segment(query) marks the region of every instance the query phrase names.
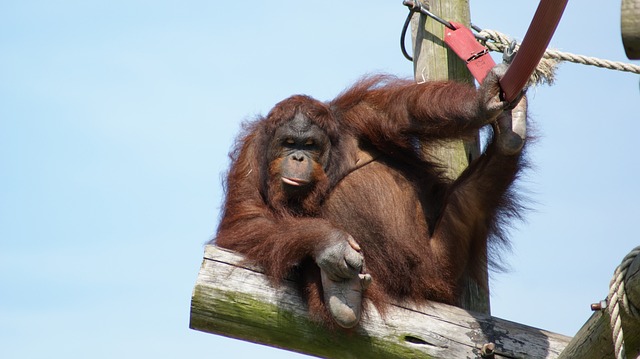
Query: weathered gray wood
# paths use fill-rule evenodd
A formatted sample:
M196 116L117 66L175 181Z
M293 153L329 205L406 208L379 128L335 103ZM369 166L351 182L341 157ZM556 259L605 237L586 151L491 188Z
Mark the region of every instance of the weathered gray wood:
M587 359L614 358L614 348L610 324L610 318L607 310L602 310L594 313L578 332L567 346L560 356L563 359ZM640 323L637 319L631 318L622 312L622 320L627 358L632 359L638 358L640 354ZM637 293L640 293L640 256L637 256L628 269L625 281L625 287L630 304L640 309L640 298Z
M636 257L627 270L625 281L625 288L628 299L630 303L634 304L636 308L640 308L640 257L636 256Z
M412 18L411 24L412 29L414 76L416 82L451 80L473 84L474 80L463 61L444 43L444 26L438 22L416 12ZM447 175L454 180L468 165L469 159L479 156L478 139L466 142L459 140L425 144L428 148L428 152L448 170ZM428 3L432 12L445 19L469 25L470 21L469 2L466 0L426 1L422 3Z
M622 0L621 7L621 34L624 47L626 54L629 59L636 60L640 59L640 0Z
M479 358L481 345L491 342L496 344L496 358L556 358L569 341L568 337L458 308L437 303L418 308L407 304L393 304L383 317L373 308L353 333L328 330L309 320L307 311L292 282L287 282L275 288L258 269L244 264L241 256L209 244L205 250L205 256L192 296L190 328L326 358Z
M419 83L428 81L451 80L473 84L474 80L463 61L443 42L445 27L432 19L428 19L423 15L416 13L411 20L412 31L414 66L414 79ZM422 144L426 153L433 161L442 165L447 170L446 175L453 180L458 177L471 161L480 155L479 137L476 138L468 141L456 140ZM480 284L475 282L469 276L465 277L465 289L460 300L460 305L466 309L489 314L490 310L489 292L483 288L489 288L488 281L488 273L485 268L485 275ZM468 0L452 0L428 1L423 0L423 4L428 4L431 11L444 19L468 25L470 21L470 12ZM487 254L476 253L483 256Z

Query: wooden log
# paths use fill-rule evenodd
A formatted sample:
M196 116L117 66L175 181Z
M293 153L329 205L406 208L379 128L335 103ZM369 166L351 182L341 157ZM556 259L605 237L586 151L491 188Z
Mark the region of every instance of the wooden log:
M442 24L421 14L417 13L411 19L414 65L414 77L416 82L449 80L473 84L474 80L466 65L444 42L445 29ZM452 180L457 178L473 159L477 158L480 154L479 133L475 138L466 141L458 140L431 142L422 143L424 151L431 160L439 164L446 170L445 175ZM488 290L488 271L485 267L484 278L477 284L468 274L463 278L464 284L464 291L460 299L460 304L463 308L478 312L490 314L490 299ZM432 12L447 20L470 25L470 10L468 0L456 0L426 1L421 2L427 5ZM481 255L486 257L486 253L475 253Z
M566 359L586 359L615 358L614 351L614 347L610 324L610 317L608 311L605 309L600 311L595 312L574 337L561 354L559 358ZM634 359L640 357L640 322L638 319L629 317L621 307L622 319L622 324L624 335L627 358ZM625 287L630 304L640 309L640 255L636 257L628 269L625 281Z
M640 0L622 0L621 7L621 34L624 48L626 54L629 59L636 60L640 59Z
M443 25L416 12L412 17L411 24L412 30L414 77L415 81L419 83L430 81L440 81L449 80L473 84L474 80L463 61L443 42L445 29ZM472 159L477 157L480 151L478 137L470 141L454 140L423 144L427 149L429 154L446 169L446 174L449 178L456 179ZM426 1L421 1L429 6L430 10L445 19L468 25L470 21L469 2L466 0Z
M625 279L625 288L628 300L632 304L636 307L640 309L640 256L636 256L636 257L630 265L627 271Z
M482 346L487 343L495 343L495 358L556 358L569 341L568 337L451 306L435 303L420 307L397 303L392 304L389 311L383 317L373 308L363 320L360 326L351 333L329 330L309 320L307 309L298 294L293 282L287 281L275 288L261 272L259 268L248 266L238 254L210 245L205 248L205 256L192 296L190 328L325 358L479 358Z

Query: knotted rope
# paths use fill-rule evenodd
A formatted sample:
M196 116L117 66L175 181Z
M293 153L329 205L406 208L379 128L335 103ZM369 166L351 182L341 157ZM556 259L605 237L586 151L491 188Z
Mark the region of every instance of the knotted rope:
M635 73L640 75L640 66L626 63L607 60L548 49L547 49L543 56L539 67L541 72L533 76L538 76L532 82L536 84L543 83L553 84L553 73L550 78L544 76L549 71L545 69L555 69L558 62L564 61L587 65L595 66L608 69ZM497 31L487 29L479 31L478 36L487 48L492 51L502 52L509 47L512 41L508 36Z

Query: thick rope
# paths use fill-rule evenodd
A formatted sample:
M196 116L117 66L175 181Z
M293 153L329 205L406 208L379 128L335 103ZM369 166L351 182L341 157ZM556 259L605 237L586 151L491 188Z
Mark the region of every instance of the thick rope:
M640 310L633 305L629 303L625 290L625 285L624 281L629 267L636 257L640 252L640 245L631 251L623 260L621 264L616 269L610 284L607 309L610 315L610 324L612 331L612 336L616 359L627 359L624 344L624 338L620 313L620 306L621 304L626 313L635 318L640 319Z
M626 63L600 59L593 57L579 55L553 50L547 49L543 56L541 63L545 60L549 60L557 62L564 61L600 67L608 69L635 73L640 75L640 66ZM512 40L506 35L493 30L481 30L478 35L481 38L492 41L483 41L484 45L492 51L503 52L510 44ZM549 79L543 78L533 81L535 83L546 82L552 85L553 77ZM550 66L555 67L555 64L550 63L542 65L546 67Z

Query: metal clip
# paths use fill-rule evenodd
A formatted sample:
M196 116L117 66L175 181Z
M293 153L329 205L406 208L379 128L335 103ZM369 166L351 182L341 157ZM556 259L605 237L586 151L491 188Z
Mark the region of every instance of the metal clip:
M508 64L510 64L515 56L517 52L515 49L517 45L516 41L512 40L509 45L509 46L504 49L503 56L503 63Z

